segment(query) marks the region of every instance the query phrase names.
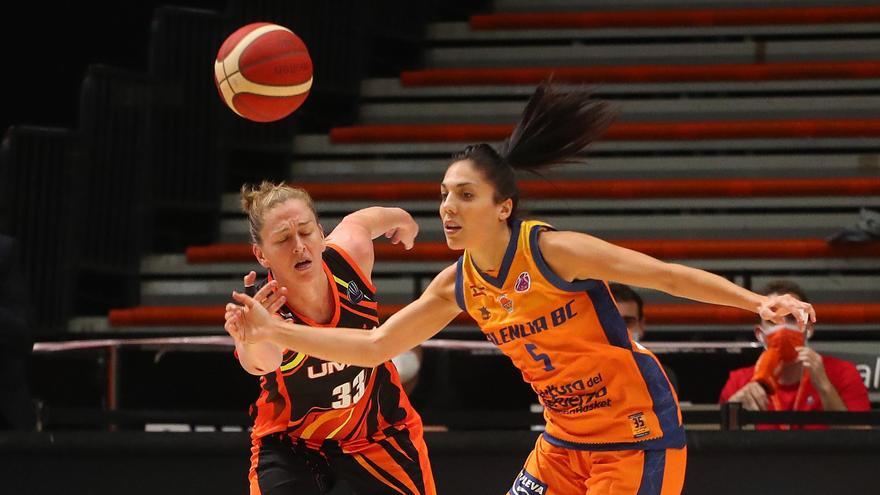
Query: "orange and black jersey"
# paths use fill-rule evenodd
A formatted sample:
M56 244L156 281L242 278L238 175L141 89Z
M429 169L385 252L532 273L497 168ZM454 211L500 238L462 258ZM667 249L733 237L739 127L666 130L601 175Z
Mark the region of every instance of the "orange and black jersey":
M290 350L284 350L282 364L278 369L260 378L261 394L250 410L255 422L253 436L259 437L283 431L317 449L327 440L344 444L350 448L388 437L403 427L421 425L421 420L412 408L404 392L396 369L390 361L375 368L365 368L327 361ZM342 248L330 244L323 254L323 268L330 283L336 305L333 316L327 324L319 324L285 306L277 312L284 318L298 323L315 327L327 327L328 332L338 331L331 327L372 329L378 325L378 307L375 296L375 288ZM272 273L261 285L272 279Z

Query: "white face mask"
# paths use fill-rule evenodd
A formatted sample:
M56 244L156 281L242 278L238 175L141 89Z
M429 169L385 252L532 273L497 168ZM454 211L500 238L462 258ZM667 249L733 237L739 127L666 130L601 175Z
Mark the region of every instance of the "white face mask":
M404 383L412 379L418 374L420 367L420 360L417 354L413 351L409 350L393 358L392 361L398 371L401 382Z

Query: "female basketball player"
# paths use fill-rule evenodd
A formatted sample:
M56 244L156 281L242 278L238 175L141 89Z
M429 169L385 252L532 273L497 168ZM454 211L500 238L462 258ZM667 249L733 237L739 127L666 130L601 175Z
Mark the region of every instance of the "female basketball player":
M373 331L350 329L333 333L270 319L260 304L240 293L233 297L245 306L227 305L227 327L251 342L270 342L311 355L366 367L379 365L388 358L433 336L464 310L477 322L487 339L508 355L537 393L545 411L546 428L510 490L514 494L676 494L682 490L686 458L685 439L677 399L656 358L643 347L631 341L608 288L607 280L665 291L676 296L750 310L774 321L793 313L802 324L815 317L812 307L789 296L767 297L755 294L711 273L661 261L581 233L555 230L545 223L517 219L518 192L514 170L538 170L557 163L570 162L611 123L612 113L607 105L582 92L561 94L542 84L531 98L517 126L499 153L487 144L472 145L456 155L440 186L442 200L439 210L449 248L465 251L457 263L440 272L421 296Z
M435 488L423 438L421 419L411 407L394 366L388 362L362 367L320 359L268 342L245 341L232 331L240 364L252 374L260 375L261 394L251 411L254 419L249 493L275 495L326 493L338 480L344 480L356 494L435 494ZM409 214L397 208L369 208L347 215L326 239L308 194L301 189L264 182L258 189L242 188L242 205L249 218L253 252L259 263L270 271L267 282L255 296L282 320L317 327L346 326L370 330L378 324L376 294L370 276L374 262L373 239L383 234L410 249L418 227ZM246 285L253 284L253 272L246 277Z

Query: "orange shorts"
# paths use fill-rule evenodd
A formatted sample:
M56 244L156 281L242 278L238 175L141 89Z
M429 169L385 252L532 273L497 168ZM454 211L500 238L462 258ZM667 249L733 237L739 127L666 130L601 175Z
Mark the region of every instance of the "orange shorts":
M677 495L681 493L684 481L686 462L686 448L659 450L632 450L584 451L567 449L551 445L541 435L525 464L508 493L514 495L582 495L588 493L592 495Z

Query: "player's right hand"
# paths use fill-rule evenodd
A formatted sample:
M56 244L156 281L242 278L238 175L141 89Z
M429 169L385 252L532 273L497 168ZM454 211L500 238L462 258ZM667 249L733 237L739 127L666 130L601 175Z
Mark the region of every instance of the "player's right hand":
M273 316L263 304L275 296L279 300L274 303L266 303L270 306L279 302L283 304L286 299L284 295L279 294L271 296L277 287L277 281L270 281L252 297L236 291L232 293L233 298L238 304L230 303L226 305L225 318L226 322L224 327L233 338L239 341L252 344L268 340L271 336Z

